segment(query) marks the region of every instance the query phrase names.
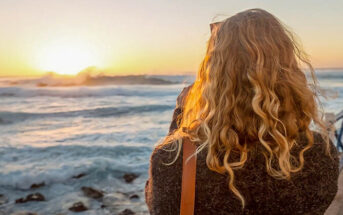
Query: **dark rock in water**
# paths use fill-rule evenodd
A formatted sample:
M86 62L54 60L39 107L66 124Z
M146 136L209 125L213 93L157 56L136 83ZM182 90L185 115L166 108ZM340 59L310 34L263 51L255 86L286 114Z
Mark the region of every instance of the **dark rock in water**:
M78 179L85 176L87 174L83 173L81 173L77 175L72 177L72 178L77 179Z
M45 201L45 197L40 193L35 193L33 194L29 194L26 198L27 201Z
M7 203L8 202L8 198L3 194L0 194L0 206Z
M73 204L69 209L71 211L76 212L80 212L88 210L88 208L82 203L84 202L77 202Z
M129 209L126 209L124 210L117 215L133 215L136 213L134 212L133 211Z
M41 182L43 183L33 184L32 184L30 188L33 189L39 188L45 186L45 182Z
M23 203L27 202L25 198L18 198L20 199L16 199L15 202L16 203Z
M129 198L132 199L138 199L140 197L136 194L131 195Z
M123 177L124 179L127 183L130 183L138 177L139 177L139 175L132 173L126 173L126 175L125 173Z
M103 197L103 191L100 191L95 189L91 187L89 187L83 186L81 189L83 192L85 196L96 199L99 199Z
M20 198L15 200L15 203L25 203L29 201L45 201L45 197L40 193L32 193L34 194L30 194L25 197L27 198Z

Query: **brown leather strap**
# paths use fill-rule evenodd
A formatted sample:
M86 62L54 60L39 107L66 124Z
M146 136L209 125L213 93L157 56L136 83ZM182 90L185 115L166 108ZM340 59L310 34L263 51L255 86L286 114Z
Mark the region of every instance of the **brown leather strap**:
M181 198L180 211L180 215L192 215L194 214L195 192L196 170L196 155L192 156L195 152L196 150L196 146L190 142L191 141L187 138L186 137L183 141L183 160L182 177ZM191 155L192 157L188 160L187 162L187 160Z

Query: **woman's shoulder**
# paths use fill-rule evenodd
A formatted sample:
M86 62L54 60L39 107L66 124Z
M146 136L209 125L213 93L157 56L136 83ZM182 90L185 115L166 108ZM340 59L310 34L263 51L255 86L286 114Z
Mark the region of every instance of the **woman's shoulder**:
M317 132L314 131L312 132L313 136L313 145L304 153L304 157L325 159L331 158L332 162L334 162L334 163L338 162L338 152L335 146L329 137L327 137ZM305 134L303 133L299 135L298 143L299 149L304 149L302 148L306 147L309 142L309 141Z
M338 151L333 143L330 139L317 132L313 132L313 145L303 153L305 162L304 167L306 169L314 170L319 174L323 173L324 174L338 175L339 167L339 162ZM297 154L305 147L306 147L309 141L306 135L302 134L299 139L298 145Z
M292 186L295 186L294 190L284 192L292 192L296 190L296 194L299 205L302 205L314 214L323 214L335 196L338 188L339 165L338 152L332 141L328 141L320 134L316 132L313 132L313 144L309 149L304 152L304 165L301 171L297 172L292 175L291 182ZM299 141L302 150L308 143L308 139L303 135ZM294 154L294 156L298 156L298 154Z
M176 141L173 142L163 143L161 143L155 146L151 155L150 159L150 163L152 170L156 170L159 172L163 171L168 171L168 169L173 168L177 168L179 165L181 169L182 159L179 158L182 156L182 149Z
M181 179L182 169L182 162L180 158L176 156L178 152L177 144L175 143L164 143L156 145L153 150L150 158L149 177L145 187L146 201L151 214L171 214L171 210L175 212L175 205L180 202Z
M338 152L335 146L331 140L325 140L327 139L317 132L313 132L313 145L307 150L303 153L304 159L304 165L301 171L297 172L293 175L293 181L300 186L303 192L311 193L315 196L310 198L316 198L316 201L319 199L326 202L328 205L335 195L337 191L337 185L339 173L339 161ZM307 138L303 136L299 141L303 149L308 143ZM322 192L321 194L317 192L318 190ZM322 200L321 197L326 197ZM296 157L299 154L295 154Z
M178 150L178 146L179 147L176 141L172 141L174 142L164 142L156 144L153 149L151 156L151 159L158 158L169 157L172 153L173 155L175 151Z

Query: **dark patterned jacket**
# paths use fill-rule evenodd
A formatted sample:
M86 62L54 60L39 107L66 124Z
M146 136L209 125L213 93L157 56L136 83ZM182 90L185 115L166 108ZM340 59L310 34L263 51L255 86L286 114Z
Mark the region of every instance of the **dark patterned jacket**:
M292 174L291 180L279 180L274 178L267 174L265 160L264 156L258 152L258 147L249 154L248 159L243 168L235 171L235 184L238 189L245 198L246 206L242 211L240 200L228 189L228 176L219 174L208 169L206 162L206 149L199 153L197 157L196 187L195 208L195 214L201 215L222 214L232 215L245 214L273 214L277 215L308 214L323 214L330 204L334 197L337 191L337 182L339 173L338 166L338 157L336 148L330 142L330 150L332 158L325 153L326 146L323 140L319 134L314 133L314 146L304 153L305 164L302 170ZM165 165L173 160L176 155L176 151L171 151L171 145L166 145L162 147L156 147L151 156L149 174L149 178L146 184L145 191L146 202L148 206L150 213L154 215L178 215L180 210L181 188L182 164L182 151L174 164L170 165ZM298 140L298 145L290 152L296 156L307 143L305 135L301 134ZM237 156L231 156L230 161L235 161L240 158ZM172 123L171 130L175 129ZM183 109L179 107L180 113Z

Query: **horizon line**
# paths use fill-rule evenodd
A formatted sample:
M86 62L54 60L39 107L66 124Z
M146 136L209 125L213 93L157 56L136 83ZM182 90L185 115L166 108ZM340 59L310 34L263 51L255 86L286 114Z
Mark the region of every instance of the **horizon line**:
M135 76L154 75L161 75L170 76L185 75L189 75L196 74L197 71L190 71L186 72L177 72L173 74L166 72L154 73L156 72L146 73L122 73L117 74L111 73L109 72L108 76ZM73 75L69 75L61 74L54 72L49 71L41 74L23 75L0 75L0 78L16 78L25 77L29 78L40 77L50 74L54 74L62 76L76 76L82 72L81 70L80 73ZM314 70L343 70L343 67L315 67ZM105 74L102 75L106 75L106 72Z

